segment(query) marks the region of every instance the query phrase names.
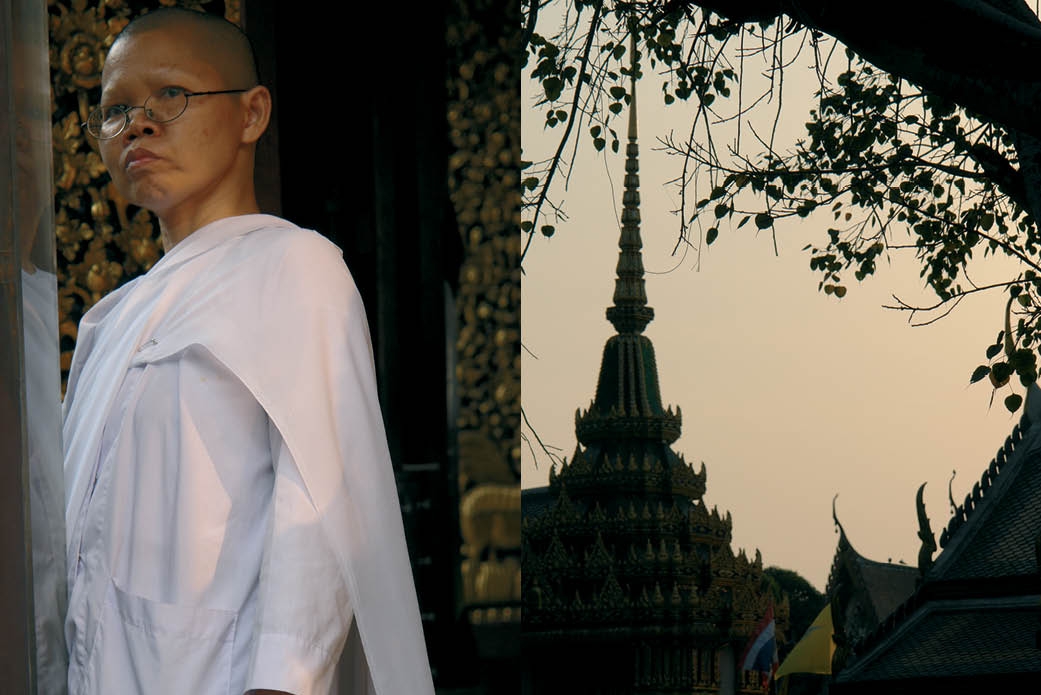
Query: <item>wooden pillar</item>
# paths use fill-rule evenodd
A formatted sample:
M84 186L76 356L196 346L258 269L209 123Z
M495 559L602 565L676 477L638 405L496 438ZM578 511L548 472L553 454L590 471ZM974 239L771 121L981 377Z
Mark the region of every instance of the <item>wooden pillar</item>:
M44 288L49 281L53 291L53 317L57 309L51 212L51 169L47 23L46 6L34 0L0 0L0 555L4 563L0 575L0 683L5 694L36 695L37 671L34 626L31 517L30 510L30 434L44 434L48 440L34 447L48 451L48 461L59 468L50 472L60 480L60 429L57 388L49 397L48 407L31 411L27 398L27 358L25 346L23 277L31 277ZM54 358L51 364L31 364L32 369L51 369L49 384L57 385L57 326L54 320L50 336L43 334L39 338L52 341L45 352ZM58 515L63 513L63 500L57 500Z
M26 415L24 397L24 358L22 346L21 289L19 235L14 223L16 188L14 125L16 121L13 87L14 60L11 55L17 0L0 0L0 173L0 481L0 557L4 557L4 567L0 574L0 680L6 691L18 695L30 695L32 691L31 655L33 650L31 596L31 568L27 551L29 533L27 495Z

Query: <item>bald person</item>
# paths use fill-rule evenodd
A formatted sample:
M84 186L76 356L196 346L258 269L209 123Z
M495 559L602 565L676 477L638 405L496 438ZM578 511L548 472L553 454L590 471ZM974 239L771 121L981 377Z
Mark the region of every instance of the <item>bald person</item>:
M66 625L70 695L241 695L245 693L428 695L433 688L379 404L364 308L338 248L318 234L258 211L253 184L255 145L269 123L272 96L258 81L250 43L236 26L216 16L165 8L137 18L115 39L103 68L101 102L85 123L120 194L158 217L165 255L149 272L104 297L82 319L64 403L64 427L69 598Z

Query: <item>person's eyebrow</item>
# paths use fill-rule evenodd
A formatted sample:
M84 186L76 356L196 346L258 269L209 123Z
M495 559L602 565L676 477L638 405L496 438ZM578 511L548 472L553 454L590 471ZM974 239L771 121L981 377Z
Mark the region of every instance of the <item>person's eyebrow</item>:
M113 89L103 89L99 101L99 105L106 105L121 101L122 93L118 87Z
M155 88L169 86L176 86L187 87L187 82L201 80L194 72L174 65L156 67L143 76L146 83L152 84ZM124 101L125 84L118 81L113 87L103 87L101 97L101 104Z

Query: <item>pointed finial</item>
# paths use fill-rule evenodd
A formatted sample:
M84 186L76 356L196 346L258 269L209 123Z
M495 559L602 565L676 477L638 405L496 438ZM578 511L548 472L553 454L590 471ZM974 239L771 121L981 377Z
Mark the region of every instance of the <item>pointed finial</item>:
M844 529L841 524L837 516L836 502L839 495L836 493L833 498L833 519L836 527L836 531L840 532L840 537L845 537Z
M636 33L635 23L631 29L631 66L630 64L631 97L629 113L629 118L628 139L635 143L637 139L637 119L636 96L636 77L637 71L636 54L637 50Z
M613 303L607 310L606 315L619 333L641 333L654 316L653 310L647 305L642 258L640 229L637 127L636 120L636 99L637 49L635 26L631 35L631 63L630 68L631 86L628 143L626 147L626 156L622 219L622 228L619 243L620 249Z

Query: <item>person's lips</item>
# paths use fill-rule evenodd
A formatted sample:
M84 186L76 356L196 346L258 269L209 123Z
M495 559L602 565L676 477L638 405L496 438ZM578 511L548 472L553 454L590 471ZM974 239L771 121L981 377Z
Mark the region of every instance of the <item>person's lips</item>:
M124 157L124 168L128 171L145 165L149 163L161 159L158 155L142 147L138 147L129 151Z

